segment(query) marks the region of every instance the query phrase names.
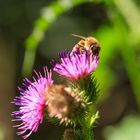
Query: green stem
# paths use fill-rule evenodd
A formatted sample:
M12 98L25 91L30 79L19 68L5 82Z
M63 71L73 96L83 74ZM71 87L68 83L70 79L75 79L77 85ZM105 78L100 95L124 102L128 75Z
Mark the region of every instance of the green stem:
M83 119L79 122L82 128L81 127L82 131L81 130L82 134L81 134L83 138L82 140L93 140L94 139L93 126L94 126L96 122L99 117L99 113L97 110L96 114L92 115L94 114L92 112L88 112L90 113L86 114L85 118L84 116Z
M93 140L94 138L93 137L93 133L92 128L91 128L84 126L82 131L84 135L85 140Z

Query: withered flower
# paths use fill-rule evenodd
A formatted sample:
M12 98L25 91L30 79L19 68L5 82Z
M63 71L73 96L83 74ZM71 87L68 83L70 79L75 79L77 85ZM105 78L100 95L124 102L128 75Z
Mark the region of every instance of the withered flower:
M63 85L51 85L48 89L48 91L46 95L46 102L47 100L46 104L48 113L50 117L56 117L61 120L60 123L66 122L66 124L70 123L71 122L70 120L73 116L76 109L81 105L81 101L79 97L77 96L76 95L72 89Z

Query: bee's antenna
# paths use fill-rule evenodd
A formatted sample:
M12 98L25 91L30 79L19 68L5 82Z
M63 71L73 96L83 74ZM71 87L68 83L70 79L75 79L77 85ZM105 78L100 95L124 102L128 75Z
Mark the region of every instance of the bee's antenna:
M86 37L80 35L72 34L72 36L83 39L84 39L85 41Z

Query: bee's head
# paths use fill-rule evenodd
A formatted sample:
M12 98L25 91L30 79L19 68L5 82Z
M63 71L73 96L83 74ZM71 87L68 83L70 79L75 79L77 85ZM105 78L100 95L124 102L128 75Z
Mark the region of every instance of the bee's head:
M84 45L87 46L91 49L93 54L96 55L98 55L100 50L100 46L99 43L95 38L91 37L87 37L85 41L86 44Z

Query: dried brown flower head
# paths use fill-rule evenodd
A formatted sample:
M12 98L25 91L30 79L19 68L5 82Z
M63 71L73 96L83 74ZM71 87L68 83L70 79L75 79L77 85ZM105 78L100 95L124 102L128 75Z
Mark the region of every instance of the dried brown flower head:
M76 108L78 107L80 103L80 99L76 98L76 97L71 89L72 88L69 88L63 85L51 85L48 89L48 91L46 95L46 100L47 110L50 117L58 117L56 118L61 119L61 122L66 122L70 121L69 119L71 118L75 109Z

